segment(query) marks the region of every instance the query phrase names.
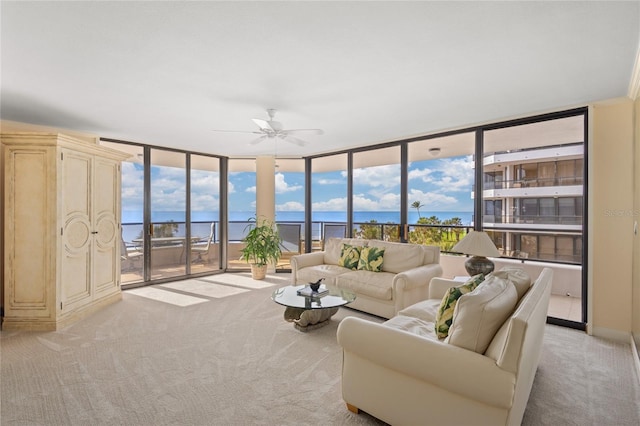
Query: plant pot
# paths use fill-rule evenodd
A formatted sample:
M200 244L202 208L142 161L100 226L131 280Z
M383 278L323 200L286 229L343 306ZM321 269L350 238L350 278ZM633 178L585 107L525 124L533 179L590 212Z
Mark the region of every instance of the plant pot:
M252 263L251 267L252 277L255 280L261 280L265 278L266 276L267 269L267 265L259 266L261 265L253 265Z

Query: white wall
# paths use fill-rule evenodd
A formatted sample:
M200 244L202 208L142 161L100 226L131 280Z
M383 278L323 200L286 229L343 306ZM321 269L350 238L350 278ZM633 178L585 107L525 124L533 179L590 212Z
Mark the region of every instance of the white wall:
M632 318L632 283L633 259L634 157L633 153L634 135L634 102L627 98L595 103L590 109L590 136L588 154L589 171L588 178L588 267L589 305L588 331L595 335L628 342L631 330Z

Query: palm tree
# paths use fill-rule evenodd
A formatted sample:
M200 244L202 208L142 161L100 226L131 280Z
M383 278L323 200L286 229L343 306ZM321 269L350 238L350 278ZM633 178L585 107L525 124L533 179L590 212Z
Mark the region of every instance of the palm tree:
M416 209L418 213L420 219L422 217L420 213L420 208L424 207L424 205L419 201L414 201L411 205L411 207Z

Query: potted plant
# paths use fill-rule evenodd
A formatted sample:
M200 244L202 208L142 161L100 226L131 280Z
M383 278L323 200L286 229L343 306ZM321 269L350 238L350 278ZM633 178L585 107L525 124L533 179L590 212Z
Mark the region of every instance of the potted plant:
M249 219L249 231L242 241L245 243L245 247L241 250L241 260L244 260L251 264L252 278L256 280L264 279L266 275L267 265L270 263L277 263L281 256L281 239L277 229L272 222L265 220L258 221L256 217Z

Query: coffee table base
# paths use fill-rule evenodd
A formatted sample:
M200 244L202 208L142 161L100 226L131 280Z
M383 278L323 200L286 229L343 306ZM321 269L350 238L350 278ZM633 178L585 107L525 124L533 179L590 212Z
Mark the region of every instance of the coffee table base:
M289 322L293 322L294 327L298 330L304 332L316 329L327 325L334 314L338 312L338 307L319 309L307 309L291 307L286 307L284 314L284 319Z

